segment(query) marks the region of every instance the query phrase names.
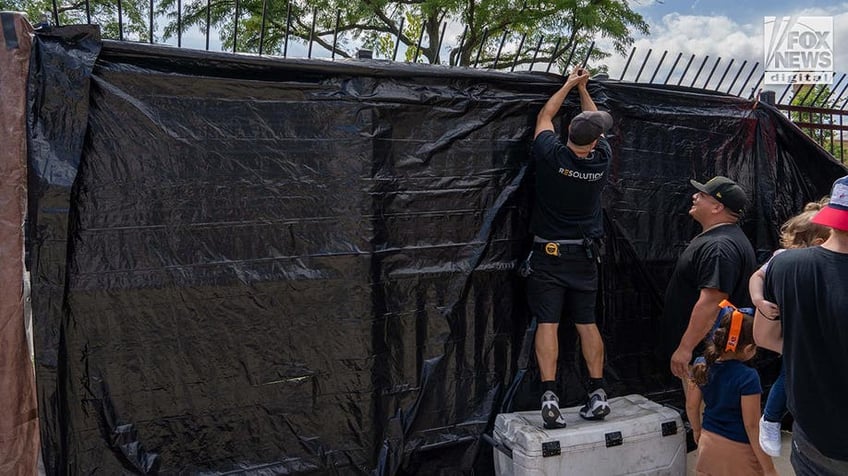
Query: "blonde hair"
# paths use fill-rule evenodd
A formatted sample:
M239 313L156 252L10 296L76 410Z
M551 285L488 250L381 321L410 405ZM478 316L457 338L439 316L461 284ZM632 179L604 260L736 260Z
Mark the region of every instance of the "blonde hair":
M780 243L783 248L802 248L816 245L818 240L822 241L827 240L830 235L831 229L825 226L817 224L812 222L812 218L823 208L828 204L829 197L825 197L817 202L808 202L804 208L804 211L786 221L780 228Z

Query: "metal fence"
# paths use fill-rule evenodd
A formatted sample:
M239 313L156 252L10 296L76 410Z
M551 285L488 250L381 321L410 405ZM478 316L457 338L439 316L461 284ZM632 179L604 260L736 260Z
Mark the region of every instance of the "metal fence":
M711 60L709 56L698 58L693 54L685 58L681 52L677 54L670 67L662 69L669 52L663 51L658 60L652 60L652 49L643 54L633 48L618 78L623 81L653 84L668 84L710 90L751 99L756 97L775 106L808 135L833 156L845 164L847 154L843 147L843 139L848 136L848 120L845 108L848 103L846 74L841 74L833 85L828 87L790 84L776 90L762 91L761 87L765 78L765 72L758 61L751 64L747 61L737 62L732 58L728 60L718 57ZM646 69L651 72L649 77Z

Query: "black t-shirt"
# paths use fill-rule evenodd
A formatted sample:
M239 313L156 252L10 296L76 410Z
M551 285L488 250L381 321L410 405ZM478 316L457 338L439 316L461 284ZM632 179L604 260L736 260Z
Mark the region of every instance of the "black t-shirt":
M845 403L848 392L848 254L834 252L821 247L789 250L773 258L766 273L764 297L780 306L784 339L783 353L787 376L788 406L796 422L813 445L825 456L835 459L848 461L848 448L844 431L848 426L848 407Z
M603 236L603 225L601 203L601 194L607 182L611 156L611 149L606 139L602 137L598 140L596 147L587 158L579 158L563 143L553 131L544 131L537 136L533 145L533 155L536 165L536 198L531 223L531 233L550 240L589 238L599 238Z
M717 289L728 294L730 302L737 307L750 307L751 303L748 288L748 281L756 266L756 258L751 243L738 225L731 224L719 226L696 236L678 259L666 291L661 344L666 356L670 356L677 347L688 325L693 308L700 296L701 288ZM718 316L719 309L715 308Z

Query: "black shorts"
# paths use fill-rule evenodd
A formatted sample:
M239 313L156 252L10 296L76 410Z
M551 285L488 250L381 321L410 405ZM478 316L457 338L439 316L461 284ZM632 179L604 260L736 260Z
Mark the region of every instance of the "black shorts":
M563 313L577 324L595 324L595 313L598 282L598 269L595 261L586 257L585 253L576 253L572 255L550 256L538 251L533 251L529 262L533 272L527 277L528 304L532 315L536 318L538 323L559 323Z

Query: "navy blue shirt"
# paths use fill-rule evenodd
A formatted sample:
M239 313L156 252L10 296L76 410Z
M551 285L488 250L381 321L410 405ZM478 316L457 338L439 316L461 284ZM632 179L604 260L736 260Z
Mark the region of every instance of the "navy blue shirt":
M762 393L761 382L756 370L737 360L714 362L709 368L707 384L701 387L705 404L702 426L703 429L741 443L750 443L745 430L741 407L741 397L745 395L754 395Z
M603 236L603 224L601 202L601 194L608 180L608 174L611 161L611 149L606 139L601 136L594 149L586 158L579 158L565 145L553 131L543 131L535 139L533 145L533 155L536 165L536 199L531 221L531 232L537 236L552 240L590 238L599 238Z

